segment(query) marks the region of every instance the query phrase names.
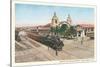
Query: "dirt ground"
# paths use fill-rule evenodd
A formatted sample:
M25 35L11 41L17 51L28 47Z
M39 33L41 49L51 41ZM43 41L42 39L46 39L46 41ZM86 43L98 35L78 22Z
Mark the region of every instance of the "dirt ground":
M17 63L30 62L45 61L61 60L70 60L79 59L83 59L94 58L94 45L95 47L94 42L94 40L90 40L89 38L85 38L83 42L83 44L81 44L80 39L76 40L70 40L62 39L64 44L63 50L62 51L58 51L58 56L55 55L55 51L54 50L50 48L48 49L49 48L40 43L29 38L29 40L24 42L25 43L19 42L22 44L29 45L26 47L30 46L32 46L28 48L23 50L17 50L20 49L21 48L17 48L17 49L15 52L15 62Z

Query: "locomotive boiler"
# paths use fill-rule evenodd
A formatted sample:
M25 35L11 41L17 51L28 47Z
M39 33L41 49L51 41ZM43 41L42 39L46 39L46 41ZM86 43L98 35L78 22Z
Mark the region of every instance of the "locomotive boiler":
M28 33L28 37L30 37L30 38L35 40L47 46L48 46L48 49L50 47L51 48L58 51L61 51L64 45L62 41L61 41L59 37L55 36L51 36L47 35L45 36L32 33Z

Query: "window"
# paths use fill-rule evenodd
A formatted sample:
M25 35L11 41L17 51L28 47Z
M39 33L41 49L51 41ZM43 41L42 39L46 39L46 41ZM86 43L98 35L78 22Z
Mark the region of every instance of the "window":
M56 25L57 24L57 20L55 20Z

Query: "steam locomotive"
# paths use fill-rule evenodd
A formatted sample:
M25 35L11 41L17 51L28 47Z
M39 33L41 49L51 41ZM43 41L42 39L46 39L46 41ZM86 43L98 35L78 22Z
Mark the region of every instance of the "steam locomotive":
M29 32L27 32L27 36L32 39L34 39L34 40L39 42L45 45L49 48L49 47L55 50L60 51L61 51L64 45L62 41L61 41L59 37L55 36L51 36L47 35L48 36L39 35L35 33ZM20 40L21 42L20 36L19 38L18 33L19 33L16 29L15 34L15 40L19 42Z
M39 35L32 33L28 33L28 37L30 37L30 38L35 40L47 46L48 46L48 49L50 47L51 48L58 51L61 51L64 45L62 41L61 41L59 37L55 36L48 36L50 35L45 36Z

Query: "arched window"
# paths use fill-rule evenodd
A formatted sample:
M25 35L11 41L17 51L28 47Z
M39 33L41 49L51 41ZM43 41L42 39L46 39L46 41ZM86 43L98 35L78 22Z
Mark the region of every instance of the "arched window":
M57 24L57 20L55 20L56 25Z

